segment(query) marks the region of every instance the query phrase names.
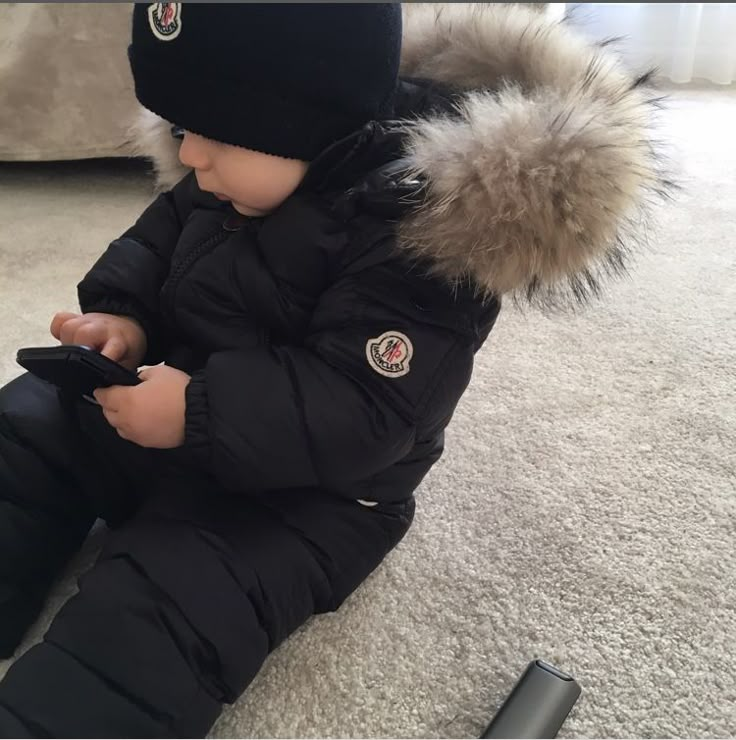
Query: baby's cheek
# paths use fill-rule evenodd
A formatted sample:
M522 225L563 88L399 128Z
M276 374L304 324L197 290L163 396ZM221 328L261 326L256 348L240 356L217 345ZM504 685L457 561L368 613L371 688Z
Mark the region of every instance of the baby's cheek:
M251 186L240 188L237 193L233 193L233 201L244 208L252 212L245 215L259 215L266 214L276 209L287 198L290 193L284 188L277 183L269 182L265 178L259 184Z
M252 155L242 167L235 168L236 160L230 160L234 167L227 174L233 186L228 192L236 209L247 215L265 215L275 210L294 192L305 175L308 165L300 162L250 153Z

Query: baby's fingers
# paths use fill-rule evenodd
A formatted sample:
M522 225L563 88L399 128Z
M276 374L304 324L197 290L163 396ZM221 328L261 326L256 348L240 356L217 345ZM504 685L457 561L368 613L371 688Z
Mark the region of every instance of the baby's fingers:
M124 358L127 350L126 344L122 338L117 336L113 336L108 339L102 348L101 353L110 359L119 362Z
M110 426L117 428L118 425L119 413L115 411L107 409L103 406L102 411L104 418L106 419Z
M93 395L95 399L101 407L105 408L109 403L108 399L109 395L109 388L98 388L93 391Z
M79 314L68 312L58 312L53 318L50 327L50 332L56 339L61 341L61 331L64 324L69 321L80 317Z
M80 319L67 322L62 328L61 332L62 342L66 344L83 345L90 347L93 349L98 350L104 346L109 337L109 329L104 323L92 322L82 317Z
M131 392L136 389L126 386L115 385L103 388L95 389L93 393L95 399L105 410L115 412L125 411L129 406L132 399Z

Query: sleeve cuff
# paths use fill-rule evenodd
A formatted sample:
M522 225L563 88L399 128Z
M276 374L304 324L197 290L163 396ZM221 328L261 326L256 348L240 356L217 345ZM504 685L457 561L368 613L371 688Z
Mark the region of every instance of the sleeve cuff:
M180 449L186 460L198 467L210 472L211 466L211 447L209 429L209 419L207 390L204 370L194 374L187 387L185 397L186 401L185 422L185 438L184 443Z

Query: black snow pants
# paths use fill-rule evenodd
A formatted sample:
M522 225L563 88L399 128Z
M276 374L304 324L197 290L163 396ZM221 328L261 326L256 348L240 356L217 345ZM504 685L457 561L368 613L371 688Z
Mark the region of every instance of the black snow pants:
M86 402L68 404L48 385L25 374L0 390L0 654L10 656L41 609L52 582L79 547L98 516L112 527L95 566L80 579L79 590L62 608L42 641L16 660L0 684L0 737L204 737L226 703L232 703L249 685L269 653L313 614L334 610L370 574L407 531L413 515L415 501L370 507L311 489L227 494L211 479L182 472L167 451L147 450L120 439L95 406Z

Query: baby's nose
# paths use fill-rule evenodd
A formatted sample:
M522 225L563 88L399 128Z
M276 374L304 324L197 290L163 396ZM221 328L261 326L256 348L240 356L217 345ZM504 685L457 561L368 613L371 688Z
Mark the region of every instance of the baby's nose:
M179 152L179 160L186 166L198 170L205 170L209 168L210 158L206 139L186 131Z

